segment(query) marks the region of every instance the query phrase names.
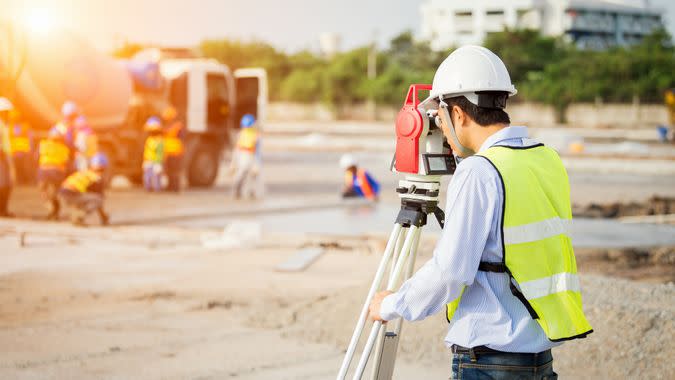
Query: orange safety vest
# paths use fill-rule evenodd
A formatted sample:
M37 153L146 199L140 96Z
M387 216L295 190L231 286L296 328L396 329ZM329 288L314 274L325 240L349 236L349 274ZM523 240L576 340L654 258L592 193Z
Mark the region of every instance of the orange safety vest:
M87 170L85 171L78 171L67 177L62 186L62 188L75 192L81 193L85 193L91 184L95 183L101 180L101 175L91 170Z
M56 169L65 171L70 159L70 150L63 142L52 140L41 140L39 147L39 167L42 169Z
M251 152L255 152L256 148L257 140L258 142L259 135L258 131L252 128L241 129L238 139L237 146L238 149L245 150Z
M99 152L98 143L98 139L95 133L79 132L76 138L76 141L82 138L78 135L81 133L85 134L83 138L85 139L84 145L85 149L82 153L86 158L91 158Z
M181 122L175 122L166 130L164 138L164 150L166 155L175 156L182 155L184 152L184 145L182 140L178 136L183 126Z
M350 188L358 186L362 193L363 193L364 197L371 200L375 198L375 193L372 188L368 180L366 175L366 171L362 169L357 169L356 173L352 174L349 170L345 172L345 181L346 185Z

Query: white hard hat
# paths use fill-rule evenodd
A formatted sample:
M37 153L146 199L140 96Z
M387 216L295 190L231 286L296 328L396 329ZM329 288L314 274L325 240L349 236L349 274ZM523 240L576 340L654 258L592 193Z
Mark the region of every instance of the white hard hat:
M70 101L66 101L62 106L61 111L63 116L65 117L69 117L74 115L78 113L78 108L76 104L74 102Z
M437 98L441 96L465 96L476 105L477 96L473 94L478 91L499 91L506 92L511 96L515 95L517 91L510 78L508 71L500 58L488 49L480 46L468 45L454 50L439 66L434 76L430 98Z
M8 111L13 109L14 107L10 100L4 97L0 97L0 112L4 111Z
M346 169L350 167L358 165L356 159L350 154L344 154L340 159L340 166L342 169Z

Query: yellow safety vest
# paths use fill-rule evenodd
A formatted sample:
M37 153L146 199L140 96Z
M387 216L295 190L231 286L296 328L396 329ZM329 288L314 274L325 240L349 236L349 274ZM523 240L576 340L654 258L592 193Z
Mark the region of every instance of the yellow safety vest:
M565 169L558 155L553 149L538 144L527 148L494 146L478 154L491 163L499 173L503 184L504 202L501 221L503 252L503 263L480 263L479 270L491 272L503 272L508 275L513 294L520 299L551 341L559 341L585 337L593 331L583 312L581 292L574 253L569 235L569 229L572 218L568 177ZM453 315L460 303L461 295L447 307L448 321L452 320Z
M101 176L97 173L91 170L87 170L85 171L78 171L67 177L62 186L62 188L76 192L85 193L91 184L95 183L101 180Z
M25 129L26 127L25 125L21 125L22 133L18 135L14 133L14 128L10 128L10 149L12 153L31 153L31 148L30 139Z
M12 153L30 153L31 149L30 143L30 139L25 136L12 136L10 139L10 148Z
M164 139L162 136L149 136L146 140L144 148L143 161L146 162L160 163L163 161Z
M237 145L238 149L246 150L251 152L255 152L257 142L259 137L258 131L253 128L247 128L241 130L239 134Z
M70 150L65 144L59 141L51 140L47 139L40 142L39 149L39 167L43 169L52 169L65 170L70 159Z

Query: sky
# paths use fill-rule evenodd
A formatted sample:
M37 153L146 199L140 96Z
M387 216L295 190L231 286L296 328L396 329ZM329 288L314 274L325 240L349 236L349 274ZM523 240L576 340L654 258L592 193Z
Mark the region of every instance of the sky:
M99 49L109 51L126 40L148 44L172 46L194 46L204 39L228 37L247 41L256 39L268 42L277 47L290 52L304 49L319 50L319 36L323 33L338 33L342 39L341 48L347 49L366 44L376 38L380 46L386 46L390 39L405 30L419 31L421 19L419 7L424 0L187 0L0 0L0 17L7 15L12 18L21 17L30 11L37 9L51 19L84 35ZM671 34L675 34L675 0L650 0L652 4L666 9L666 22Z

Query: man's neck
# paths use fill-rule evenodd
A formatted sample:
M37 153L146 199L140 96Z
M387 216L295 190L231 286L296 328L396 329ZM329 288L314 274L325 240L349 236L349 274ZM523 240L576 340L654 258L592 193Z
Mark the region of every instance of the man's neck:
M505 128L510 126L507 124L500 123L486 126L481 126L477 125L478 128L475 131L472 137L469 148L473 150L474 152L478 152L486 140L491 136L497 133Z

